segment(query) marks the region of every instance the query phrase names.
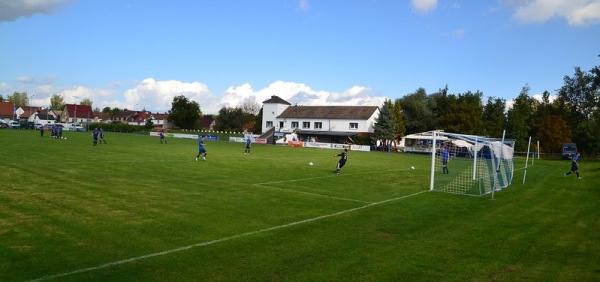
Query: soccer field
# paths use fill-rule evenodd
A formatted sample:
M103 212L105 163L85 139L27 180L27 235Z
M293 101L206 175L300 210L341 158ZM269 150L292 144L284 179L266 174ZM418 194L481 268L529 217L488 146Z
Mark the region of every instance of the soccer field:
M524 159L516 159L514 183L494 196L471 197L429 191L430 156L374 152L349 152L348 162L339 176L334 173L339 151L254 144L249 155L244 154L244 144L224 141L207 141L208 161L195 161L198 143L194 140L168 138L168 144L160 144L159 138L141 135L106 133L107 144L92 146L91 133L65 132L66 140L56 140L32 130L0 130L0 281L401 281L600 281L600 163L581 159L582 180L562 176L571 167L568 161L538 160L528 169L526 185L522 184Z

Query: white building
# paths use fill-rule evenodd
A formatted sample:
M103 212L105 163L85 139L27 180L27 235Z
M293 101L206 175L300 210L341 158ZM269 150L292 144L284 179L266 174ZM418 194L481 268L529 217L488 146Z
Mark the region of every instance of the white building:
M303 140L309 140L313 138L321 142L336 143L345 143L351 141L351 136L369 136L373 134L374 130L373 126L379 114L379 110L378 106L293 106L288 102L277 96L272 96L271 98L263 102L263 109L262 132L265 133L271 131L275 134L279 132L286 133L294 132Z

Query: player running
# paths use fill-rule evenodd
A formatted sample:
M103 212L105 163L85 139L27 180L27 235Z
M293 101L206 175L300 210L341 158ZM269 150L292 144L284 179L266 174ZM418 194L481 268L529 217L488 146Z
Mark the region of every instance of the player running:
M580 152L577 152L575 156L572 157L571 170L563 175L566 177L568 175L573 174L571 173L575 172L577 176L577 179L581 179L579 171L579 167L578 162L580 156Z
M206 137L204 135L202 136L199 135L198 137L199 137L198 145L199 151L197 156L195 160L198 161L199 158L201 154L205 155L203 157L204 162L206 160L207 152L204 147L204 141Z
M161 130L160 134L159 132L160 139L160 143L163 144L163 140L165 144L167 144L167 140L165 138L164 130Z
M333 156L336 157L340 156L341 157L337 164L336 169L336 174L340 175L341 169L345 164L347 160L347 154L348 150L346 147L343 152Z

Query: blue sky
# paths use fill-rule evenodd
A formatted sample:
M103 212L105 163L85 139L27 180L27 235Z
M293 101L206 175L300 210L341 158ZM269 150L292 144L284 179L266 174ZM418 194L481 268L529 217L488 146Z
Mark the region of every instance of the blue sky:
M48 106L52 94L63 95L65 102L73 103L89 97L95 108L114 107L165 112L170 109L173 97L183 95L197 102L204 113L217 113L222 106L239 106L245 100L264 101L274 94L298 105L381 105L382 100L399 98L422 87L432 94L447 85L451 94L480 91L487 97L500 97L509 101L517 97L523 86L528 85L532 96L546 90L553 94L562 86L564 75L572 76L576 65L586 71L600 64L600 0L495 0L491 1L383 0L222 0L218 1L188 0L165 1L161 0L0 0L0 93L5 97L16 91L27 91L33 106Z

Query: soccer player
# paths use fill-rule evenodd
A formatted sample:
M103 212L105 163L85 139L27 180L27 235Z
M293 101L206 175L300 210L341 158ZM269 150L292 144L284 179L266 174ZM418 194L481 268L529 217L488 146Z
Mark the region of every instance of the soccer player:
M580 156L580 152L577 152L575 156L572 157L571 170L563 175L566 177L568 175L573 174L571 173L575 172L577 176L577 179L581 179L579 171L579 167L578 162Z
M441 154L442 156L443 174L449 174L449 169L448 171L447 165L449 158L449 153L445 145L442 148Z
M250 152L251 144L251 140L249 136L246 141L245 148L245 154L249 154Z
M198 144L199 151L197 156L195 160L198 161L199 158L201 154L204 154L203 159L204 160L206 160L207 152L204 147L204 143L205 137L204 135L202 136L199 135L199 139Z
M159 133L160 139L160 143L162 144L164 140L165 145L166 143L167 145L167 142L165 138L164 130L161 130L160 135Z
M93 141L93 146L96 146L98 142L99 131L98 128L95 128L92 133Z
M342 168L345 164L347 160L347 154L348 150L346 147L343 152L333 156L336 157L341 157L337 164L336 169L336 174L338 174L339 175Z
M104 144L106 144L106 140L104 138L104 133L103 128L100 128L99 133L100 143L104 142Z
M40 136L43 137L44 135L44 130L43 126L40 126Z

